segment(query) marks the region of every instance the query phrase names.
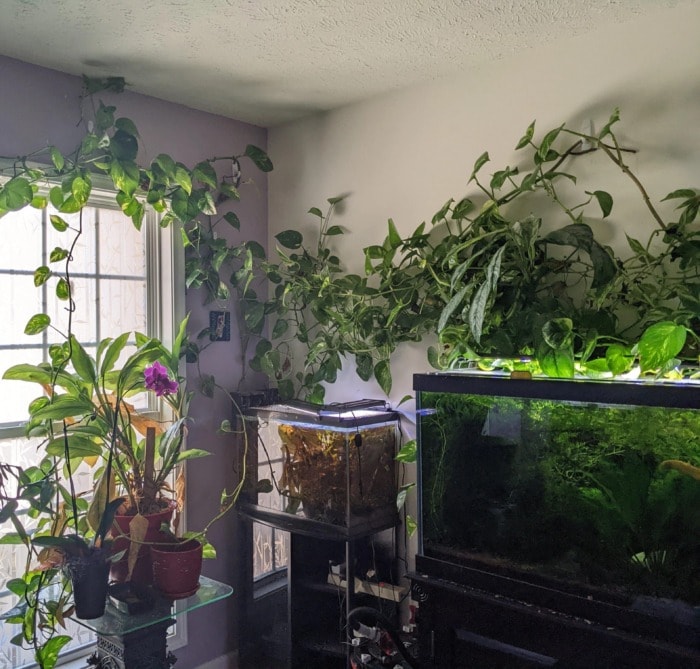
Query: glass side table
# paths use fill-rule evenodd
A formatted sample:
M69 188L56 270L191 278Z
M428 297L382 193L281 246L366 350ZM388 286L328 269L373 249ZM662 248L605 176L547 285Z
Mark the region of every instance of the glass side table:
M174 655L168 652L166 640L167 630L175 621L175 616L221 600L231 595L234 588L201 575L199 591L189 597L179 600L176 608L172 600L157 597L154 606L148 611L136 614L128 614L117 609L108 602L104 615L99 618L88 620L73 618L75 622L97 633L97 654L90 659L90 664L100 669L168 669L175 661Z

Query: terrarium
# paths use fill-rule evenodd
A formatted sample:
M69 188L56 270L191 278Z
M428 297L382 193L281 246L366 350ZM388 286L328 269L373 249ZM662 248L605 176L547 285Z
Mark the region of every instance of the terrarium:
M567 590L576 585L586 588L593 598L604 592L634 607L656 606L649 601L682 602L692 617L700 602L700 479L700 430L700 385L696 382L554 380L550 379L521 380L488 373L458 372L416 375L418 414L421 554Z
M256 492L241 503L242 511L257 520L295 531L327 535L358 536L394 526L397 518L396 503L396 455L398 435L398 414L381 401L365 400L351 403L320 405L297 402L256 407L249 411L254 426L249 431L257 443L255 466L249 468L250 487Z

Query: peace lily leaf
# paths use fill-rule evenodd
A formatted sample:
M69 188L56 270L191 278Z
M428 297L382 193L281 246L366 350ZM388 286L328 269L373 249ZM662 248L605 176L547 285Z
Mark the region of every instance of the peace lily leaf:
M412 463L416 462L417 456L417 441L414 439L407 442L399 451L396 456L396 460L400 462L408 463Z
M32 316L25 327L24 333L28 335L34 335L43 332L50 325L51 321L50 317L46 314L37 314Z
M89 506L86 517L88 525L95 533L100 526L108 500L113 499L116 491L116 483L114 473L108 479L106 469L95 486L93 496Z
M645 330L638 344L638 350L642 372L652 371L660 368L673 359L682 349L685 344L687 336L687 331L685 327L669 321L665 321L653 325Z
M129 333L124 333L109 343L100 368L100 377L104 377L110 370L112 370L128 340Z

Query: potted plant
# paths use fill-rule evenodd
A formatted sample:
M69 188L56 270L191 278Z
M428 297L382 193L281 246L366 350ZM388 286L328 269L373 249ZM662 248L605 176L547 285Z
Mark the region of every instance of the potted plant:
M241 155L212 158L189 168L162 153L147 165L138 165L139 133L131 119L116 117L114 106L93 103L91 119L83 118L85 134L74 151L66 155L53 146L31 153L31 160L45 160L44 164L31 163L29 155L15 158L0 173L9 177L0 184L0 216L31 206L40 209L52 205L51 223L56 230L74 236L51 254L52 267L38 267L33 278L36 287L56 281L55 297L67 306L68 328L64 342L50 346L48 364L15 368L6 378L19 378L41 384L46 393L31 404L28 434L44 436L41 463L28 468L0 461L0 520L13 523L16 531L4 539L27 546L26 572L7 585L19 598L21 604L3 617L22 626L22 632L12 642L31 646L41 669L51 669L69 636L58 633L73 606L70 588L59 587L55 596L53 585L62 573L56 563L58 546L41 545L42 537L62 537L70 526L81 539L70 539L65 548L79 556L104 550L107 539L91 544L120 488L124 493L124 507L138 510L131 519L142 518L148 503L170 493L175 501L179 498L166 477L183 460L205 454L197 449L184 452L188 395L183 389L157 397L172 410L166 429L153 415L146 415L133 402L136 396L159 395L157 387L149 388L144 371L151 364L153 382L162 381L162 364L170 383L177 381L179 352L167 351L160 342L136 333L130 342L128 333L98 343L96 357L90 357L71 332L72 315L76 308L70 265L82 225L70 226L61 215L82 213L89 201L95 175L107 177L115 190L115 201L129 223L140 228L147 206L162 214L161 225L181 224L188 256L187 286L218 289L217 272L226 266L225 257L243 253L214 232L216 224L240 226L235 212L218 213L219 207L240 197L237 189L242 180L241 159L246 158L264 172L273 168L265 152L250 144ZM97 483L92 503L68 484L71 468L81 462L93 467ZM116 76L103 79L85 79L85 101L102 90L121 92L125 82ZM24 332L38 335L53 326L48 313L33 315ZM237 492L224 493L214 521L233 506ZM155 464L145 452L148 427L154 428L153 451L160 456ZM29 529L18 509L27 504L32 518L38 519L38 527ZM219 177L214 167L220 161L234 166L234 175ZM214 389L214 379L207 377L204 389ZM197 347L189 343L187 355L196 355ZM49 188L47 196L39 188Z

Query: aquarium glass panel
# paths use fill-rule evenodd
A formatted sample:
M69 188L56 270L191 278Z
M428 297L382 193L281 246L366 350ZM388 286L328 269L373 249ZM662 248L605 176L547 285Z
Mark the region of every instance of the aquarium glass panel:
M419 391L420 494L422 552L427 555L480 562L485 568L512 569L517 573L574 582L621 593L680 599L700 605L700 479L700 432L700 412L697 408L698 389L688 391L683 407L664 406L664 388L659 388L659 406L645 396L646 405L628 404L624 386L614 402L607 401L615 392L606 390L606 402L577 401L575 383L556 393L564 398L507 396L507 386L502 394L480 387L477 392ZM458 387L470 391L469 382Z

